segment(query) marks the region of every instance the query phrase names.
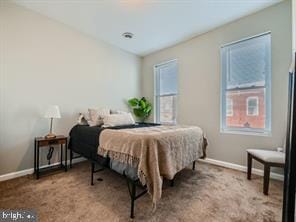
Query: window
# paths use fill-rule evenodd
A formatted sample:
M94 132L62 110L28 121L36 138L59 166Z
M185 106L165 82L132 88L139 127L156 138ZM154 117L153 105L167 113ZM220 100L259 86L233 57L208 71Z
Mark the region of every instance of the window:
M247 100L247 107L246 111L248 116L258 116L259 114L259 106L258 101L259 101L258 97L248 97Z
M156 65L154 71L155 69L155 118L156 122L164 124L176 124L176 113L177 91L178 93L177 86L177 61L173 60L162 64Z
M233 132L259 134L269 134L271 130L271 34L269 32L222 46L221 51L221 130L223 132Z
M227 105L226 103L226 107L227 111L226 109L226 115L229 116L233 116L233 100L229 98L228 97L226 101Z

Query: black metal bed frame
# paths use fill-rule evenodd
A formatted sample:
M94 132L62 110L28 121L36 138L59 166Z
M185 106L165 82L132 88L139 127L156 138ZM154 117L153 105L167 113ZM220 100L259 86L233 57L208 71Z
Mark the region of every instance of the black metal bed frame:
M134 218L134 209L135 201L142 196L148 192L147 187L142 185L139 180L140 179L135 180L131 179L127 176L125 174L121 175L122 174L115 172L117 171L112 171L114 172L121 176L125 177L127 184L128 189L131 200L130 213L130 218ZM90 161L91 167L91 184L93 187L94 183L94 174L102 171L105 169L110 169L109 167L100 165L97 161L90 159L87 160ZM83 157L83 155L73 156L74 151L70 148L70 168L72 168L72 160L76 158ZM141 187L145 189L141 192L137 194L137 187ZM170 182L170 186L173 187L174 185L174 177ZM195 167L196 161L193 161L192 170L195 170ZM95 166L97 164L101 166L97 170ZM97 178L97 181L103 181L103 179L101 178Z

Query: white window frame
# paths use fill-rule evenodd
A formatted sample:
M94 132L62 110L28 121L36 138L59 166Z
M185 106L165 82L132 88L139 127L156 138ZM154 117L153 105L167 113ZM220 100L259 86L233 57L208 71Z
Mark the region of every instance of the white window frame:
M177 124L177 107L178 93L173 93L169 94L159 95L159 82L158 75L157 70L158 72L158 67L168 65L172 63L175 63L177 66L177 70L178 68L178 67L177 59L173 59L171 60L154 65L154 122L164 124ZM176 103L174 109L175 115L175 119L171 122L160 122L160 97L165 97L167 96L176 96Z
M220 95L220 133L237 134L249 135L260 136L272 136L271 129L271 123L272 125L271 118L272 114L271 105L271 81L272 77L271 62L271 44L268 50L270 57L268 60L268 70L269 74L266 76L265 83L265 96L264 100L265 104L265 129L261 130L252 129L248 128L232 128L226 126L226 99L226 81L227 75L225 75L225 71L223 65L223 59L222 48L230 45L234 44L254 38L256 38L265 35L270 35L271 39L271 33L270 31L263 33L249 37L223 45L222 44L220 52L221 64L221 85L220 90L221 88Z
M232 117L234 115L233 110L233 99L229 98L227 98L226 101L226 116L228 117ZM229 104L231 108L230 109L229 111L228 107L229 109Z
M256 96L250 96L252 97L247 97L246 104L246 112L247 116L258 116L259 114L259 98ZM256 108L254 114L249 113L249 101L251 100L256 100Z

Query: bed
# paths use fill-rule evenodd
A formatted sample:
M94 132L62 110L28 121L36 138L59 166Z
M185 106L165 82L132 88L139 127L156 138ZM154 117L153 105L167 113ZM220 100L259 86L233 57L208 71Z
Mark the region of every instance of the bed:
M192 162L194 171L195 165L195 161L199 158L204 158L207 141L202 130L198 127L192 126L164 126L152 123L142 123L140 124L105 128L101 127L90 127L86 125L76 125L71 129L69 145L70 153L70 168L72 165L73 153L76 153L88 159L91 164L91 183L93 186L93 174L105 168L109 168L127 179L128 188L131 199L131 208L130 217L134 218L134 203L136 199L148 192L150 194L154 207L161 197L163 179L171 180L172 186L175 174L182 170ZM141 193L137 194L136 189L139 186L146 188ZM95 163L101 166L100 170L95 170Z

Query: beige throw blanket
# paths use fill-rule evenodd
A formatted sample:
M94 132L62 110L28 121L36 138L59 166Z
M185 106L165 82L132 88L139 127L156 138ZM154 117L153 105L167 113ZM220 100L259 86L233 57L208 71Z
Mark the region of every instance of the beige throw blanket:
M148 191L152 198L154 204L161 198L163 178L169 179L173 179L176 173L183 169L191 163L199 158L205 157L205 150L207 143L202 130L198 127L192 126L156 126L154 127L148 127L116 130L106 129L100 134L100 146L97 153L103 156L128 164L138 169L138 176L142 185L147 185Z

